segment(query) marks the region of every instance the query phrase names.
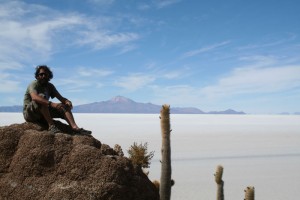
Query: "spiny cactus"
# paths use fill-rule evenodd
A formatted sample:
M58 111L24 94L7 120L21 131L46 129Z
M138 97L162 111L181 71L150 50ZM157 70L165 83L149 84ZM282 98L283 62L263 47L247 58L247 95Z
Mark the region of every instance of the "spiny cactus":
M170 200L171 196L171 150L170 135L171 131L170 126L170 106L166 104L162 106L160 113L161 128L162 136L162 146L161 151L162 155L161 166L161 171L160 190L160 199L163 200Z
M243 200L254 200L255 198L255 188L251 186L249 186L244 190L245 192L245 199Z
M224 181L222 180L223 170L223 166L219 165L218 165L216 169L216 173L214 174L216 183L217 183L217 200L224 200Z

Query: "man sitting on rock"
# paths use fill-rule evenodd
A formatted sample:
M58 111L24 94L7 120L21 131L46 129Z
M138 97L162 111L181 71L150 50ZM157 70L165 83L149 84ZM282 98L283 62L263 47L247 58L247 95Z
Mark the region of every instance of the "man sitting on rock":
M73 107L71 101L65 98L58 92L53 84L49 82L53 77L53 73L47 65L36 66L35 76L36 80L32 81L27 88L24 96L24 100L23 111L24 119L28 122L41 123L46 121L49 127L49 132L53 134L61 132L58 128L54 123L53 118L60 118L65 119L73 131L74 134L91 134L91 131L86 130L82 128L79 128L75 122L73 115L71 111ZM57 98L61 103L56 103L49 101L50 97L53 98Z

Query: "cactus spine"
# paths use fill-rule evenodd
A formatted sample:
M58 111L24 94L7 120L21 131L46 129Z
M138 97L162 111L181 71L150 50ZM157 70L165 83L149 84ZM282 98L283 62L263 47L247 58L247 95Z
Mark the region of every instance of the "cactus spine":
M161 166L161 170L160 189L160 199L163 200L170 200L171 194L171 154L170 133L171 132L170 125L170 106L165 104L166 105L163 105L161 110L160 113L161 128L162 136L162 146L161 151L162 155Z
M217 184L217 200L224 200L224 181L222 180L223 170L223 166L219 165L218 165L216 169L215 178L215 180Z
M245 200L254 200L255 198L254 199L255 196L254 187L249 186L244 190L245 192Z

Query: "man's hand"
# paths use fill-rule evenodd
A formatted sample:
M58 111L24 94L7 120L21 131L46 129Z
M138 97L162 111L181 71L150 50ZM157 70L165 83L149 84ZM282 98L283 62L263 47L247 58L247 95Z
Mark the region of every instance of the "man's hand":
M67 105L71 110L73 108L72 103L70 100L66 100L64 104Z

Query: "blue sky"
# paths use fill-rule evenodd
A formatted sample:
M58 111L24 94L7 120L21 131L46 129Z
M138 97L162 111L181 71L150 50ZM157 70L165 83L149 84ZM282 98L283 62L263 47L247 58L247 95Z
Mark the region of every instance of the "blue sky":
M22 1L0 0L0 106L22 105L24 93L29 82L34 79L33 73L36 65L47 64L52 70L54 74L52 81L63 96L72 100L74 105L103 101L118 95L124 96L139 102L159 104L167 103L174 107L196 107L204 111L223 110L231 108L240 111L256 114L269 114L285 112L300 112L300 0L255 0L251 1L233 0L224 1L174 0L125 0L30 0Z

